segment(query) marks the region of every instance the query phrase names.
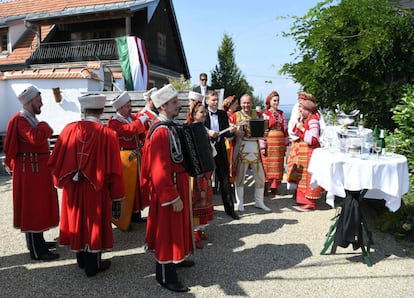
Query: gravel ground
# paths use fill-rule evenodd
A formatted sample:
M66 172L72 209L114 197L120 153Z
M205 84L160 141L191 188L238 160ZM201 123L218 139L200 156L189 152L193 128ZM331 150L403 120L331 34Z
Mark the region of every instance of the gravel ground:
M0 280L0 297L7 297L146 297L173 297L177 296L196 297L222 297L226 296L247 297L414 297L414 259L408 256L406 249L389 235L374 231L371 210L366 210L374 235L374 244L371 250L372 268L364 264L360 250L353 251L352 247L344 248L339 247L336 254L320 255L330 225L336 212L320 200L317 211L302 211L296 206L291 194L282 188L282 194L264 199L273 212L264 212L253 207L253 199L246 199L246 211L241 214L241 220L235 221L226 216L219 197L215 197L215 220L205 229L209 239L204 241L205 247L196 251L192 258L196 263L195 267L178 269L179 278L192 289L186 294L176 294L163 288L156 283L154 273L155 267L152 254L145 252L143 247L145 224L133 224L131 231L123 233L114 227L115 246L113 251L102 256L112 260L111 268L89 279L77 266L74 253L63 247L56 248L61 258L51 262L32 261L25 246L24 234L12 227L11 177L0 176L1 211ZM56 228L45 233L46 240L53 240L59 235ZM247 196L253 192L249 182L246 191Z

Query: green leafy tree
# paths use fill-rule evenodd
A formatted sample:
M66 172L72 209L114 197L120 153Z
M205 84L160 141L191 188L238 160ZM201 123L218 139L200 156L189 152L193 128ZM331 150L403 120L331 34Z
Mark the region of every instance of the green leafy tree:
M234 54L234 44L231 37L226 34L224 34L222 42L219 48L217 53L218 59L218 63L211 72L211 84L212 88L216 89L225 88L224 94L225 97L229 96L234 95L238 98L245 93L252 94L254 90L248 83L245 77L240 70L237 65L235 61Z
M177 91L181 91L190 90L190 80L186 80L184 76L185 75L181 75L179 79L177 79L173 77L168 77L168 80L170 84L172 84Z
M376 125L391 130L395 128L391 110L401 96L403 85L413 82L414 76L414 24L411 11L403 9L397 5L396 1L378 0L345 0L339 1L328 0L320 2L303 17L296 17L290 33L284 34L293 38L297 45L296 57L294 62L285 64L279 73L291 75L294 80L303 86L304 90L315 95L321 107L333 109L338 103L344 111L358 109L365 115L368 125L372 127Z

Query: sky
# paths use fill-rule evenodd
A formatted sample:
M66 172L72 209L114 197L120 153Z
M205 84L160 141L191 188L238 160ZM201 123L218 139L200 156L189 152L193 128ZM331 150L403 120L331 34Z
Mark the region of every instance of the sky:
M294 20L291 16L303 16L320 1L314 0L258 0L254 1L240 0L210 0L206 1L190 0L172 0L190 73L192 86L198 84L199 73L204 72L208 74L208 82L210 86L211 72L218 63L217 52L226 33L233 39L235 62L245 76L247 81L254 89L254 95L260 97L264 100L272 90L276 90L280 95L280 106L294 104L297 100L297 93L300 87L286 76L281 77L278 73L283 64L293 62L296 42L282 36L282 32L289 32Z

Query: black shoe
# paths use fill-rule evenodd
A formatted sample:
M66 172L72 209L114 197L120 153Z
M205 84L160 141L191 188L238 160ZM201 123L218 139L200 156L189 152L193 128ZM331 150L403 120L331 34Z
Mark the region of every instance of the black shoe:
M46 247L49 249L55 249L57 247L57 243L54 241L45 241Z
M30 252L31 259L35 260L50 261L54 260L58 258L59 258L59 254L48 251L48 252L42 254L37 257L35 256L33 252Z
M138 213L133 213L131 217L131 222L136 223L143 223L147 222L147 219L146 218L142 218L141 213L142 212L136 212Z
M231 211L227 213L229 216L236 220L239 220L240 218L238 214L234 211Z
M185 267L191 267L195 265L195 262L191 260L185 260L181 262L176 264L177 269L178 268Z
M179 282L174 282L176 283L168 283L160 284L164 287L171 291L178 292L188 292L190 288L186 287Z
M101 261L99 266L98 271L101 272L106 270L109 269L110 265L111 265L111 261L109 260L104 260L102 261Z
M80 251L76 253L78 267L82 269L86 268L85 267L85 253L82 251Z

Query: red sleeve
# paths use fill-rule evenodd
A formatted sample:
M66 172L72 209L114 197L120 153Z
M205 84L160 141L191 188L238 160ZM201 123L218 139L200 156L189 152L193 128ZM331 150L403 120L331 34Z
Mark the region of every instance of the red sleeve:
M108 152L107 156L112 157L107 161L111 163L109 174L108 181L108 185L111 199L118 199L124 197L125 193L125 185L123 175L122 164L119 153L119 146L117 138L113 132L109 132L107 135L108 139Z
M138 119L137 119L130 123L124 123L114 119L110 119L108 122L108 126L116 132L118 136L129 137L143 133L147 130L144 124Z
M297 128L296 123L293 129L293 133L295 133L299 138L303 139L304 137L304 132L303 132Z
M164 204L175 200L179 195L173 180L173 171L170 151L169 138L168 133L169 129L164 127L160 127L156 129L151 137L150 144L150 160L146 160L151 163L150 171L154 189L153 190L157 194L160 204Z

